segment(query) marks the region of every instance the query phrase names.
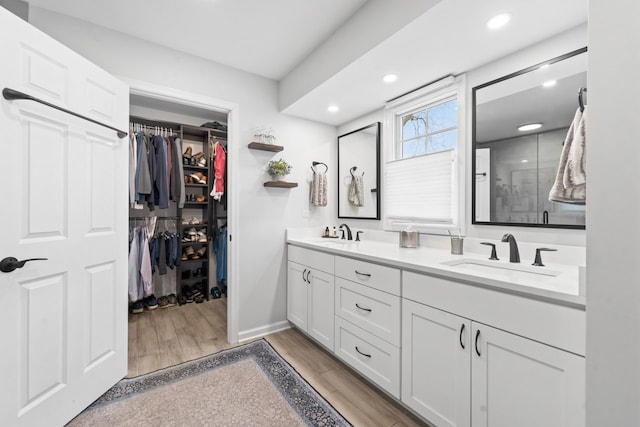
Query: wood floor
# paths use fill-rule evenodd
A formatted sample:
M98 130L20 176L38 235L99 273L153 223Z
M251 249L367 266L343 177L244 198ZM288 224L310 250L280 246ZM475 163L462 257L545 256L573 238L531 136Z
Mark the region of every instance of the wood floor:
M226 342L226 299L222 298L198 304L193 303L129 316L129 378L217 352L234 346ZM376 426L385 427L419 426L426 425L403 408L391 398L385 395L296 329L289 329L265 337L281 356L310 384L354 426Z

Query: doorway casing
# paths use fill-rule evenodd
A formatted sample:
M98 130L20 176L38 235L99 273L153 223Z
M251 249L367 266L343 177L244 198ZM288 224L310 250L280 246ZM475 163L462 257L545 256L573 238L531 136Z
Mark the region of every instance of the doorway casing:
M239 105L235 103L167 87L122 76L115 76L129 85L131 95L207 110L219 113L226 113L228 130L227 138L228 164L227 172L228 224L228 233L227 250L229 254L227 258L227 342L232 343L238 342L239 292L238 288L239 283L238 276L239 268L237 243L239 239L237 223L238 219L238 167L239 161L238 157L239 113ZM236 237L234 243L232 236Z

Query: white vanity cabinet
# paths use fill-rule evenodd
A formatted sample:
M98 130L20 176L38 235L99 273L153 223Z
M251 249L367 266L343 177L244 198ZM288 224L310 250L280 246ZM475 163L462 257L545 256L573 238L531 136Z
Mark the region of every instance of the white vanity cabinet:
M336 256L335 261L336 290L335 303L335 354L349 365L396 398L400 398L400 323L401 319L400 270L360 260Z
M402 349L402 402L435 425L441 427L462 427L469 426L471 421L471 338L471 321L466 319L404 298L402 308L403 312Z
M334 256L324 253L289 245L288 250L287 299L287 319L330 350L334 351Z
M429 276L406 272L403 276L403 327L402 401L437 426L507 427L516 426L583 426L585 421L584 348L584 310L552 304Z
M473 427L505 427L509 426L530 427L581 427L585 425L585 358L532 340L483 325L474 324L472 330L474 345L472 352L472 417L471 422Z

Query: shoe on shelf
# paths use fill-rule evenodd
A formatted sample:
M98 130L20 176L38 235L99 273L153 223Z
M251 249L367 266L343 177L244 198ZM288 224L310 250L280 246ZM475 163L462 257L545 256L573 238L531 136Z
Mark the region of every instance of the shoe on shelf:
M187 184L193 183L193 182L192 178L188 175L184 175L184 183Z
M193 159L194 159L197 165L202 167L206 166L206 159L203 152L199 152L194 155L193 154Z
M196 255L196 253L193 248L194 247L188 246L184 249L183 256L186 255L187 257L187 259L198 259L199 257L198 258L194 258L194 255Z
M146 306L148 310L154 310L158 308L158 302L155 296L153 294L148 297L144 299L144 303Z
M138 314L143 312L144 310L143 301L141 300L137 300L139 301L135 301L132 305L132 313L134 314Z
M190 221L189 219L189 224L192 225L199 225L201 223L199 219L197 217L193 217Z
M187 261L189 258L189 256L185 248L182 253L181 258L182 261ZM191 250L193 250L192 247Z
M190 176L196 183L202 184L206 184L207 182L207 177L203 174L201 172L197 172L190 174Z
M199 258L204 257L205 253L206 253L207 249L206 247L202 247L196 251L196 255L200 256L199 257Z
M158 298L157 302L158 306L160 309L164 309L168 307L168 298L167 296L163 296L159 298Z
M187 148L183 154L183 163L187 165L189 165L190 162L192 158L192 147L187 147Z
M208 241L207 237L205 232L201 231L200 230L197 234L197 242L200 243L207 243Z
M179 302L178 301L175 294L169 294L167 298L167 306L170 307L177 306L175 305Z
M206 196L204 195L199 194L195 196L195 201L201 203L206 202Z
M193 226L185 231L185 233L191 236L197 235L197 231Z
M202 295L198 295L200 296L194 297L194 302L197 304L203 303L204 301L204 297Z

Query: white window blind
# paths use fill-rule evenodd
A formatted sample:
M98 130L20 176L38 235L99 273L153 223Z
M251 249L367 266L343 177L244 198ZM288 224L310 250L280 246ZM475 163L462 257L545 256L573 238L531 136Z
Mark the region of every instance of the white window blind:
M388 226L395 229L411 224L417 227L438 225L451 226L454 222L457 210L457 197L455 175L455 149L441 152L387 162L385 170L386 195L385 209Z

